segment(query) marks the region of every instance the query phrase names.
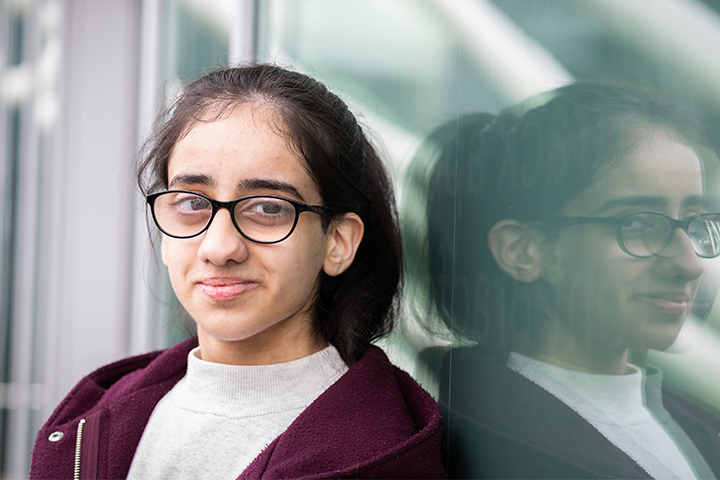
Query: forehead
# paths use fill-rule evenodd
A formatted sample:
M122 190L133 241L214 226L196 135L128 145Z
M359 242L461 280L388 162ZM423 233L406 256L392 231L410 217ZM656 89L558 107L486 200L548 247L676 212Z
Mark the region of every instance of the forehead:
M608 205L616 205L622 206L622 202L612 203L618 199L627 199L628 206L634 206L636 210L647 209L651 210L680 209L685 205L695 207L701 200L703 192L701 163L695 151L692 147L677 140L675 136L663 128L638 129L636 145L621 161L612 164L600 171L594 182L585 190L571 200L561 209L563 214L577 214L604 213L603 208Z
M308 172L306 162L291 144L282 132L282 121L272 109L263 105L242 104L226 109L218 116L216 111L204 116L208 120L196 121L185 135L175 145L168 164L168 179L170 188L188 188L192 185L177 185L179 179L205 178L202 182L227 190L229 185L247 184L248 180L259 179L291 184L305 195L316 193L315 183Z

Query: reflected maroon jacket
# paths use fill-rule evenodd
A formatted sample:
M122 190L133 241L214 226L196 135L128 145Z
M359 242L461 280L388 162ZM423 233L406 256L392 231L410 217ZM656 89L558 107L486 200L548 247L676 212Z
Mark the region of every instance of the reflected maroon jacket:
M409 375L390 364L384 352L373 346L353 367L317 399L239 475L238 479L279 478L445 478L440 452L440 414L436 403ZM60 404L38 434L32 457L30 479L71 479L77 473L81 479L98 478L125 478L145 427L156 404L185 374L188 352L197 345L197 339L189 339L167 350L125 359L101 368L83 379Z
M571 408L546 390L500 363L485 356L480 350L473 348L457 348L444 358L441 377L441 406L443 410L444 438L447 466L451 478L533 478L537 479L650 478L647 472ZM720 418L693 400L668 390L662 390L664 407L692 441L716 477L720 476ZM445 392L452 392L452 398L443 398Z

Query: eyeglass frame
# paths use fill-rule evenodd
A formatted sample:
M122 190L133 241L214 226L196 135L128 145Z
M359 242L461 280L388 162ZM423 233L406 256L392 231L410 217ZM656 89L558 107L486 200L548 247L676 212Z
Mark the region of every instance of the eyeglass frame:
M208 230L217 213L221 209L227 209L230 215L233 224L238 232L245 238L255 243L266 245L279 243L287 239L294 231L296 227L301 213L306 212L311 212L323 216L323 217L332 213L332 209L322 206L305 204L279 195L266 195L262 194L245 196L226 202L220 201L199 192L186 190L167 190L146 195L146 200L150 207L151 213L155 224L162 233L172 238L183 239L188 239L196 237ZM295 207L295 218L290 230L285 236L278 240L272 241L260 241L251 237L243 231L238 224L234 214L234 209L239 202L254 198L271 198L286 201ZM195 195L203 198L209 201L212 208L212 212L206 224L198 233L187 236L179 236L168 233L161 226L155 214L155 202L158 197L171 193L182 193Z
M699 217L715 215L720 216L720 213L714 213L708 212L690 216L682 220L678 220L661 212L653 211L635 211L608 217L566 216L556 216L549 220L548 223L559 223L563 226L568 226L584 224L611 224L616 226L616 237L618 244L623 251L630 256L637 258L650 258L660 256L661 252L665 250L672 241L674 231L679 227L689 236L688 228L690 223ZM647 255L639 255L631 253L626 247L622 238L622 222L629 216L648 213L660 215L669 220L672 227L664 245L660 248L658 252ZM720 256L720 250L716 255L710 256L700 255L693 246L693 251L698 257L705 258L715 258Z

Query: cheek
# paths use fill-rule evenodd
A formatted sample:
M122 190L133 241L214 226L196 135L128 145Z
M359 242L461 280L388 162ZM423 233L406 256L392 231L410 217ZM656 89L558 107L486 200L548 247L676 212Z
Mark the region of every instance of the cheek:
M325 246L324 237L318 235L298 236L297 238L289 237L295 241L291 242L285 241L275 246L279 247L270 252L262 252L266 271L273 275L280 275L297 284L314 284L321 269L324 260Z
M314 283L322 268L324 260L325 248L325 244L320 237L318 237L311 241L306 248L302 250L304 254L296 257L297 260L295 266L296 271L299 275L308 277L308 282Z
M161 246L161 251L162 261L168 269L171 278L178 272L183 271L187 268L186 266L193 258L197 258L197 249L193 242L186 240L181 240L164 237Z
M571 227L561 234L554 251L555 256L558 260L559 267L565 276L574 276L578 274L590 275L597 274L597 276L611 274L627 260L631 258L621 250L614 232L609 229L592 228L588 226Z
M641 262L637 262L622 251L613 235L588 231L590 232L575 232L570 235L563 235L554 251L557 259L554 284L559 308L572 315L592 316L604 311L621 309L621 305L625 303L634 283L640 280L644 273L645 268Z

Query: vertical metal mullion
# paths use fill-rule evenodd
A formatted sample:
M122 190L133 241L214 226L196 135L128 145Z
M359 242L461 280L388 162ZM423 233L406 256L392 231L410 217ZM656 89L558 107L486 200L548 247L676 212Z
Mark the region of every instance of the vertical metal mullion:
M12 342L10 382L14 387L14 403L9 411L8 435L13 440L8 443L8 455L7 470L11 478L21 478L28 474L29 462L29 452L34 434L30 426L31 411L33 404L33 390L32 373L34 360L33 341L38 300L36 271L38 232L37 214L38 210L37 159L39 134L37 121L34 116L37 97L36 90L31 88L23 101L17 124L18 128L12 174L7 183L12 183L11 194L14 210L13 217L13 256L11 273L7 276L12 286L9 293L12 297L7 309L12 327ZM23 65L37 64L40 42L37 17L43 5L38 5L27 10L24 32L24 46Z
M145 202L139 192L133 195L136 214L133 225L133 277L137 280L132 283L129 344L130 353L139 353L156 348L156 340L154 339L153 314L155 298L149 288L151 276L154 270L149 253L147 230L143 214ZM154 119L160 107L159 97L161 60L160 56L161 44L162 0L144 0L142 4L141 20L140 56L138 120L137 138L142 141L144 135L151 131Z
M8 122L6 160L3 170L2 196L3 200L2 223L2 261L0 269L0 338L3 342L0 346L0 383L5 385L5 401L0 412L0 438L9 439L9 417L10 409L8 404L11 400L12 394L11 384L12 380L11 373L14 352L12 347L13 327L12 316L14 296L13 280L15 269L15 247L14 226L16 219L16 197L14 185L16 176L17 158L16 150L19 145L19 134L20 112L19 107L14 107L7 112ZM7 468L7 459L10 458L9 451L9 442L3 442L6 447L0 453L0 472L4 473Z
M20 118L20 127L19 152L13 173L14 177L13 198L15 210L13 243L14 257L10 279L12 286L10 294L12 299L8 309L13 326L12 331L12 361L10 375L10 383L15 386L15 399L10 411L9 436L14 440L8 444L9 452L8 468L11 478L20 478L27 473L28 462L27 445L31 434L29 426L30 412L32 404L32 373L33 359L32 344L34 321L37 304L35 296L35 246L37 241L36 226L36 213L37 187L35 183L37 162L36 150L37 131L32 122L32 117L29 107Z
M0 453L0 475L11 474L10 465L13 461L12 442L7 440L12 439L13 417L19 413L13 410L17 389L14 384L13 367L18 363L15 357L19 349L15 348L14 341L15 334L13 313L15 309L15 285L14 281L17 261L16 250L17 241L16 232L18 213L18 172L20 159L22 124L22 102L11 98L5 105L2 114L6 118L4 152L5 162L2 166L2 178L0 194L3 200L0 270L0 383L4 384L5 396L0 415L0 436L5 446ZM6 55L9 64L4 67L16 69L23 65L25 59L26 27L26 12L22 10L6 11L7 32Z
M235 7L235 12L230 33L229 46L229 64L232 65L252 61L257 59L257 41L259 0L237 0L234 5Z

